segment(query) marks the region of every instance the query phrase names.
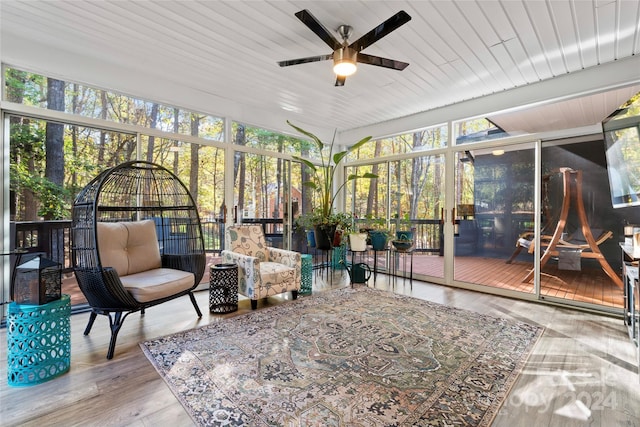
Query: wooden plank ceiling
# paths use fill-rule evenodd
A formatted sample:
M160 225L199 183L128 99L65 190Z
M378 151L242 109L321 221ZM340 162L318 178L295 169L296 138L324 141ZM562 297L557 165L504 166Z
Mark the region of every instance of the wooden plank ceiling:
M633 0L558 0L536 1L511 0L421 1L72 1L5 0L0 3L3 62L94 84L189 108L198 105L197 98L209 99L206 112L240 118L252 123L281 128L287 115L316 128L354 129L527 85L640 54L640 2ZM327 28L335 31L341 23L353 26L352 42L400 10L405 10L413 19L363 51L367 53L411 63L403 72L367 65L360 65L356 74L348 78L344 87L335 87L331 60L280 68L276 61L332 53L330 48L293 15L306 8ZM637 87L607 99L589 99L573 110L580 110L580 117L565 112L566 122L553 124L559 128L597 124ZM527 120L520 111L518 117L504 117L503 126L512 132L539 131L549 117L565 120L554 111L549 114L535 113ZM137 87L127 87L124 76L137 76ZM60 61L62 56L93 63L93 67L72 60ZM598 105L597 111L583 112L591 105ZM500 125L500 117L491 117Z

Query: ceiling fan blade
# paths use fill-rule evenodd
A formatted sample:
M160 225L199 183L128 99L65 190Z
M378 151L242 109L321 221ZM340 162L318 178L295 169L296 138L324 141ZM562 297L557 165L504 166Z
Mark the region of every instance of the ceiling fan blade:
M390 33L411 20L411 16L404 11L400 11L370 31L348 46L358 52L359 52Z
M334 50L339 49L342 45L308 10L305 9L294 14L301 21L319 37L328 45Z
M300 64L313 62L317 62L325 60L333 59L333 54L327 54L329 55L324 55L309 57L295 59L280 61L278 63L279 66L282 67Z
M403 70L410 64L405 62L395 60L361 53L357 53L357 62L365 64L373 65L398 70Z

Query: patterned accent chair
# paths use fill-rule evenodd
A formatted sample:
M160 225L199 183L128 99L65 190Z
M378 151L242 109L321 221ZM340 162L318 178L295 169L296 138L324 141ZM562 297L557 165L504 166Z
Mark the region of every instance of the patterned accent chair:
M257 307L257 300L271 296L291 291L293 299L296 299L301 285L301 253L267 246L262 226L258 225L235 225L226 228L225 236L226 240L225 249L221 253L224 263L237 263L238 269L239 293L251 299L251 307L254 311Z

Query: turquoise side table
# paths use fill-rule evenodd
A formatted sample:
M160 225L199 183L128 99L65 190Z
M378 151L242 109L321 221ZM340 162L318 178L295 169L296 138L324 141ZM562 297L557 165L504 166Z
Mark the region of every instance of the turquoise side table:
M332 254L332 264L331 266L333 270L346 270L346 255L347 253L345 244L339 246L333 247Z
M10 303L7 318L7 337L8 341L7 352L7 373L9 386L28 386L42 383L57 377L69 371L71 354L70 331L70 321L71 307L69 294L62 294L61 299L42 305L35 305Z
M312 254L301 254L301 287L299 293L303 295L307 295L312 293L312 272L313 268L312 261Z

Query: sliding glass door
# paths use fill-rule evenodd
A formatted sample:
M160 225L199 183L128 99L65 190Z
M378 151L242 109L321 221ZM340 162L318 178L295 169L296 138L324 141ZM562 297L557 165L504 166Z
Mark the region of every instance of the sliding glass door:
M541 154L542 162L542 211L545 215L541 224L540 249L540 293L542 298L583 306L595 306L609 310L621 308L624 303L620 273L622 256L619 242L624 241L623 228L629 212L615 207L610 191L610 181L607 169L611 171L614 165L607 166L605 145L600 136L564 141L543 142Z
M454 162L455 167L454 250L454 280L469 283L514 291L534 293L534 279L527 276L533 269L533 248L527 244L534 237L535 156L533 144L526 143L510 146L502 146L498 148L474 149L470 147L463 151L456 152ZM517 243L527 240L521 247Z

